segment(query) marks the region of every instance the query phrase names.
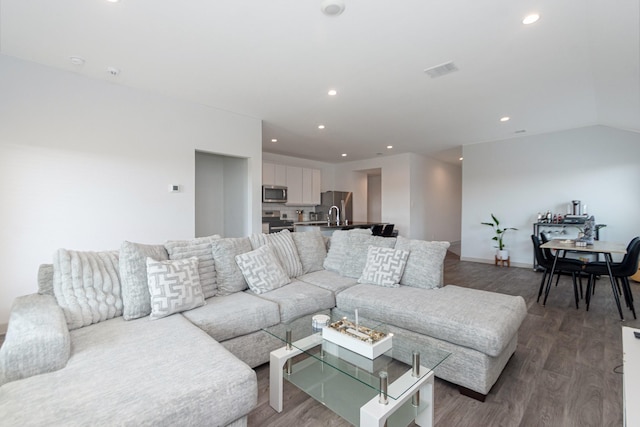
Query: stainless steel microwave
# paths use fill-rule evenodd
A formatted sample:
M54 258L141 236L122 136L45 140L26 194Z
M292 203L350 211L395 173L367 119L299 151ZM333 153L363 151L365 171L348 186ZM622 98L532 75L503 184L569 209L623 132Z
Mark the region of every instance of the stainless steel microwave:
M262 202L269 203L287 203L287 187L282 186L278 186L262 185Z

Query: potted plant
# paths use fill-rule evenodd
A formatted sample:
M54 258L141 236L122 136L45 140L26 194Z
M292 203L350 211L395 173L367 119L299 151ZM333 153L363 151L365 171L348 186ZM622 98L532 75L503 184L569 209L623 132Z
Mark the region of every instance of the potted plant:
M495 246L498 250L496 256L499 260L509 260L509 252L505 249L504 238L506 231L511 230L517 230L517 228L510 227L500 228L500 223L493 213L491 215L493 222L481 222L485 225L490 226L494 229L495 233L494 237L491 239L497 242L497 246Z

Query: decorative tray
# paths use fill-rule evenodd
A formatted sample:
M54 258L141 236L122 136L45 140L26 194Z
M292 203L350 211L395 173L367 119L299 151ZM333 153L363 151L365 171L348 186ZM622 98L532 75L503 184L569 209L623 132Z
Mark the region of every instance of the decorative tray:
M388 351L392 348L392 338L393 334L374 330L365 326L357 325L345 318L330 324L322 329L322 335L325 340L332 342L368 358L373 359Z

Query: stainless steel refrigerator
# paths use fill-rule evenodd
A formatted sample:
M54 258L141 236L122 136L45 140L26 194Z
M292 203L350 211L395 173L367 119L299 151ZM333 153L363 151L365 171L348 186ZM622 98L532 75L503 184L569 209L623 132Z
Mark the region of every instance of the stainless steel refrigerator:
M334 191L329 191L321 193L321 205L316 208L316 212L320 212L322 215L321 219L326 221L329 210L332 206L338 207L340 211L340 216L341 226L345 220L352 222L353 220L352 197L352 192ZM336 220L335 210L332 211L330 220L333 224Z

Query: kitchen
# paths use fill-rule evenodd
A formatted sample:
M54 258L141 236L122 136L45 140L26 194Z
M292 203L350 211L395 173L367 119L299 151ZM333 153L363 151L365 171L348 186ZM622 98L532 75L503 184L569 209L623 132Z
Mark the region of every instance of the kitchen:
M392 227L383 228L385 224L381 222L353 222L353 193L343 191L327 191L321 192L321 170L312 168L290 166L264 162L263 167L262 208L262 229L263 233L276 232L286 229L293 231L305 231L318 230L329 237L336 229L371 228L382 234L383 229L388 234L392 234Z

